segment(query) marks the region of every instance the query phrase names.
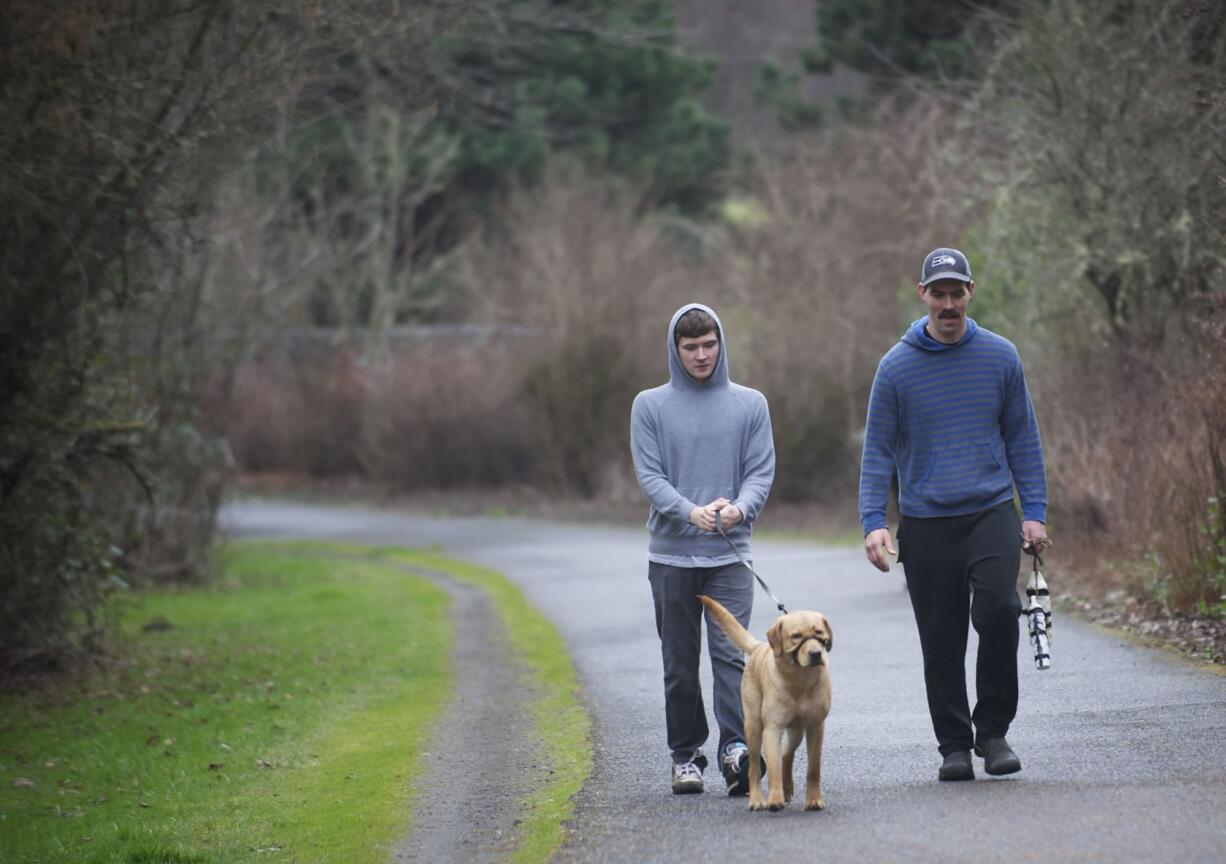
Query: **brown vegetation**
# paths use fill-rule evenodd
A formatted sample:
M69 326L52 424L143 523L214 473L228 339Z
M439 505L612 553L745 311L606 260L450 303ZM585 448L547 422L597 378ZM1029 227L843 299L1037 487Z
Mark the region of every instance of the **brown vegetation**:
M699 225L643 213L641 196L578 172L556 172L539 187L512 195L494 228L466 250L454 275L478 330L393 348L391 359L358 363L345 351L250 365L239 375L231 440L244 467L328 475L332 464L358 465L369 478L412 489L532 482L555 493L637 500L627 445L628 408L636 391L666 380L665 327L674 308L692 299L712 304L725 320L733 378L765 391L772 408L779 464L776 494L781 500L852 508L866 394L881 353L898 337L911 310L898 311L897 296L923 250L953 233L957 209L931 206L943 178L931 157L941 129L922 104L870 129L848 129L775 160L763 160L723 224Z
M982 88L961 119L960 151L988 211L975 236L984 260L985 287L994 297L993 316L1023 348L1047 447L1053 533L1070 577L1069 593L1085 591L1102 598L1117 590L1165 614L1222 618L1226 608L1226 539L1218 503L1226 489L1221 452L1226 428L1226 346L1222 338L1223 286L1226 275L1226 192L1220 131L1226 116L1226 23L1218 12L1174 3L1146 5L1060 1L1024 5L1023 14L1001 34Z
M499 128L510 108L488 104L483 68L435 69L439 33L463 18L485 59L486 29L461 3L324 4L207 2L39 4L22 0L0 22L0 72L9 122L0 125L0 279L0 669L51 664L90 644L100 595L123 580L184 581L204 574L216 507L235 459L243 470L361 477L412 491L519 486L621 506L640 502L627 451L628 408L636 391L665 380L665 322L681 302L709 302L726 321L733 378L769 396L779 457L775 500L853 516L864 407L877 360L910 320L916 262L934 245L957 244L971 255L979 285L973 315L1021 347L1048 451L1054 572L1104 596L1119 588L1167 613L1223 617L1226 585L1226 309L1226 189L1220 131L1226 121L1226 23L1200 6L1053 0L986 17L994 30L976 82L909 82L852 123L795 138L747 161L720 217L701 221L659 208L659 182L612 180L597 159L584 171L553 158L541 181L504 196L502 182L480 192L499 202L490 216L451 184L464 136L430 126L442 102L459 99ZM635 144L706 194L692 160L657 154L650 138ZM516 25L526 46L574 24L564 15ZM482 145L511 162L531 135ZM512 14L502 0L485 11Z

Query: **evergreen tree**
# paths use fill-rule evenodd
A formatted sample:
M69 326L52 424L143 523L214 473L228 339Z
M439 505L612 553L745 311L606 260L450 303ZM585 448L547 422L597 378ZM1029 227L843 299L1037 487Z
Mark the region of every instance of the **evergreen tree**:
M974 73L971 48L976 38L972 25L977 16L996 10L1006 10L1014 4L1008 0L843 0L816 0L817 45L807 58L811 68L827 68L835 62L868 74L880 81L906 74L960 78Z
M432 68L442 72L437 83L446 100L440 105L440 125L461 141L456 174L459 188L478 193L500 188L507 179L533 179L553 153L572 153L593 167L647 180L655 203L699 214L719 197L729 154L727 125L704 110L699 100L711 82L712 65L683 53L676 42L672 4L658 0L582 0L564 3L547 0L506 0L489 7L499 26L477 15L445 41Z

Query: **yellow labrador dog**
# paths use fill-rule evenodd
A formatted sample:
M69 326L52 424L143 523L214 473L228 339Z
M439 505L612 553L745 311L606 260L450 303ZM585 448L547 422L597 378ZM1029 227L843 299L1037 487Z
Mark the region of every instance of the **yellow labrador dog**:
M748 655L742 682L742 701L749 758L749 810L780 810L793 796L793 760L803 735L807 743L808 768L806 777L805 810L821 810L825 807L821 792L821 754L825 720L831 707L831 685L826 655L832 648L832 628L823 614L812 611L797 611L780 616L767 631L767 643L758 642L719 602L699 594L700 600L734 644ZM769 795L762 797L760 755L765 757Z

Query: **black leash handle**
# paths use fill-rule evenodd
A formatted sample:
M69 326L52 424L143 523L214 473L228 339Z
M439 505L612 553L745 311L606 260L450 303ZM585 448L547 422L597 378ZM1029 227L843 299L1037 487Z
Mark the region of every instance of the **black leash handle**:
M715 514L717 531L726 541L736 556L738 560L754 577L775 604L782 614L788 614L785 606L772 591L765 581L761 578L745 560L733 542L727 535L722 527L720 511L716 510Z

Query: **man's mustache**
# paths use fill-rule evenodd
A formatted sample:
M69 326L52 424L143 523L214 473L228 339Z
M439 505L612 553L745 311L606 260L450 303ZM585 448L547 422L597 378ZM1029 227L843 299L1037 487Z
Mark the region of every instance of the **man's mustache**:
M953 311L944 311L939 314L939 318L943 319L950 318L956 318L960 317L960 313Z

